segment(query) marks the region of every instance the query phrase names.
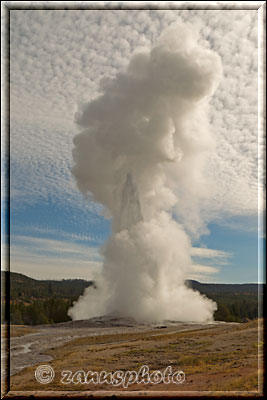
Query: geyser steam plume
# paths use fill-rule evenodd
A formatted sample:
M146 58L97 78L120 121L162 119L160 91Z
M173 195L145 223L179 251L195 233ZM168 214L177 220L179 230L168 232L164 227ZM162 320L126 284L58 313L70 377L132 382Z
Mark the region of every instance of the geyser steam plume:
M120 73L113 79L106 79L101 82L101 95L84 106L75 119L82 130L74 139L73 159L75 164L73 170L79 189L85 194L91 193L94 201L102 203L112 218L112 234L102 251L104 259L102 271L96 279L96 288L89 287L69 311L71 319L82 319L108 314L132 317L140 321L153 321L172 320L205 322L212 320L216 304L185 285L185 279L192 268L190 239L187 232L192 232L201 226L199 211L201 202L208 189L202 172L207 158L207 152L214 144L207 117L207 104L219 82L222 70L219 55L199 45L194 35L187 26L180 25L165 33L150 51L144 51L134 55L125 71ZM172 214L177 216L174 221Z

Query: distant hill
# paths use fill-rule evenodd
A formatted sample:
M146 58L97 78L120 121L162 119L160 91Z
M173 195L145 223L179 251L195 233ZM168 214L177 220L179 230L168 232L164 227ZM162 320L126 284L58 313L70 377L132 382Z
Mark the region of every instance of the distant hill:
M92 285L94 281L88 281L81 279L63 279L58 281L56 280L37 280L20 273L10 272L10 295L11 299L26 298L45 298L53 296L60 297L77 297L83 294L85 288ZM227 284L203 283L193 280L187 280L186 282L187 286L198 291L203 294L249 294L254 295L258 294L258 290L262 290L262 286L255 283L241 284ZM2 280L7 272L1 271Z
M11 300L22 298L25 300L32 298L46 298L54 296L64 298L77 297L83 294L85 288L92 285L94 283L92 281L88 281L81 279L64 279L59 281L53 280L37 280L29 277L20 273L10 272L10 296ZM4 274L8 273L1 271L2 279Z
M187 283L188 287L190 287L204 294L212 293L213 294L232 293L257 294L258 290L262 290L262 285L259 285L255 283L241 284L229 284L201 283L197 281L193 280L188 280Z
M81 279L63 279L58 281L56 280L37 280L20 273L10 272L10 298L17 298L18 296L25 297L49 297L54 294L58 297L73 297L80 296L83 292L85 288L92 285L94 281L88 281ZM262 286L255 283L241 284L227 284L207 283L203 283L193 280L187 280L186 282L187 286L204 294L215 294L232 293L239 294L237 293L250 294L257 294L262 288ZM3 279L3 274L8 272L1 272Z

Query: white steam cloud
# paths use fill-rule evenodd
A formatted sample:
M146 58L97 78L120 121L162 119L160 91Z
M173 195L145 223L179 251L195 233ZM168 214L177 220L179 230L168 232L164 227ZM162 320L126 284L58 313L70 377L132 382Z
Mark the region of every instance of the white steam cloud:
M208 116L208 102L220 80L222 69L219 56L210 50L199 45L193 33L187 26L179 25L168 30L150 51L143 51L133 56L126 71L117 75L115 79L107 79L101 82L102 95L83 107L76 119L82 130L74 139L73 157L75 164L73 170L79 189L85 194L92 194L94 201L102 203L112 218L112 234L103 249L104 262L102 271L96 279L96 288L89 287L69 311L71 319L82 319L108 314L132 317L140 321L155 321L172 320L206 322L212 320L216 304L185 285L186 276L192 268L191 245L188 232L195 233L203 228L200 216L200 206L210 190L203 174L208 152L215 144L209 127Z

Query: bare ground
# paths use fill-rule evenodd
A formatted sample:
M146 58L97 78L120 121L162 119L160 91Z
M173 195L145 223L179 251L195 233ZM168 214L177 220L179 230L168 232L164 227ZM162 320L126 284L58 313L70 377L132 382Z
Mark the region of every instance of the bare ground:
M140 325L131 320L120 320L111 319L98 319L35 327L36 331L23 335L23 329L30 329L26 327L11 330L13 336L11 340L11 389L10 396L15 393L29 391L78 391L157 391L160 395L161 391L189 393L228 393L239 392L256 396L260 394L262 370L262 338L258 336L259 330L258 321L241 324L225 323L217 323L208 325L176 323L169 323L164 326ZM147 383L129 383L128 387L114 386L108 381L101 384L85 383L62 383L62 371L69 370L73 374L77 371L113 372L118 371L138 371L144 365L148 365L150 373L156 370L164 371L169 365L173 372L182 370L186 375L183 383L161 383L157 384ZM37 382L34 374L36 367L41 364L51 365L55 372L55 379L50 383L45 385Z

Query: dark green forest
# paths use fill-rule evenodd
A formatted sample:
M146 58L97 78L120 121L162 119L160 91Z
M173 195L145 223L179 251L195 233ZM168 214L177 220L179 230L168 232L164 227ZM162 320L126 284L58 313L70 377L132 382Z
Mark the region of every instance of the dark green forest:
M69 321L70 319L66 313L71 306L83 293L86 287L91 286L93 282L80 279L66 279L58 281L52 280L36 280L19 273L12 273L1 272L2 280L5 281L6 293L10 300L10 308L9 312L11 324L39 325ZM4 305L4 298L2 298L2 320L8 320L6 313L6 308Z
M26 305L22 302L16 303L17 304L11 303L10 308L10 320L11 324L35 325L39 325L52 323L63 322L70 320L67 314L68 310L72 304L73 300L65 300L61 298L51 298L46 300L36 300L31 303Z
M50 280L36 280L21 274L15 273L6 274L2 272L2 277L6 282L6 287L7 295L10 296L10 320L11 324L37 325L64 322L70 320L67 314L67 311L83 292L86 287L93 285L93 281L86 281L81 279L56 281ZM218 310L215 313L215 320L230 322L242 322L260 317L258 314L258 290L262 290L262 286L255 284L234 285L228 284L203 284L196 281L187 281L187 285L193 289L197 290L217 303ZM5 310L9 310L5 306L5 299L3 296L2 301L2 321L6 319Z

